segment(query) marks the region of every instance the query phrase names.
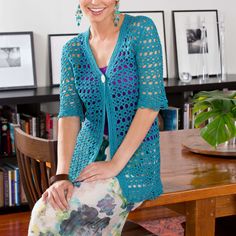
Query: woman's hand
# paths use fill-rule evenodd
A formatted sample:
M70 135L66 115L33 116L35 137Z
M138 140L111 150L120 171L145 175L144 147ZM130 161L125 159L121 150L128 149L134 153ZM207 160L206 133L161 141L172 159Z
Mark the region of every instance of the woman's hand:
M113 177L117 175L121 170L112 160L110 161L100 161L94 162L85 167L81 172L79 176L76 180L76 181L80 181L89 182L101 179L105 179Z
M46 201L50 203L54 209L54 210L61 209L62 211L68 209L69 205L68 203L72 195L74 185L69 181L67 180L61 180L56 182L52 185L43 193L42 198L42 199L45 203Z

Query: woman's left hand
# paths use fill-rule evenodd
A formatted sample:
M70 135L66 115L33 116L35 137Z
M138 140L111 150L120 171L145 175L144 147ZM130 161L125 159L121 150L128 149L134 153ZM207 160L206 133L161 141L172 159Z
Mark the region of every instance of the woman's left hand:
M111 161L103 161L93 162L91 163L82 170L79 176L76 180L77 181L89 182L101 179L105 179L110 178L115 176L121 171L115 163Z

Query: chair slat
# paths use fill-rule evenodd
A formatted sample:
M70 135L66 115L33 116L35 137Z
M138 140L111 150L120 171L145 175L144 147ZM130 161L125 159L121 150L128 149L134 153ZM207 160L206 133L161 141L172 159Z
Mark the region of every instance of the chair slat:
M48 188L49 184L49 177L56 174L57 158L57 140L49 140L41 138L35 137L26 133L18 126L14 124L15 143L17 159L20 172L20 177L30 208L32 209L37 200L41 197L44 191ZM50 163L50 168L49 170L45 163Z
M48 183L48 179L47 170L46 163L40 162L41 179L41 180L43 192L47 189L49 185Z
M39 166L39 162L33 159L31 159L31 165L32 173L31 173L33 180L34 178L35 187L37 192L37 196L40 198L42 194L41 178L41 172Z
M35 181L32 177L31 172L31 164L30 159L26 156L25 155L24 161L25 169L26 181L28 182L29 190L32 194L34 202L35 200L36 202L38 198L35 186Z

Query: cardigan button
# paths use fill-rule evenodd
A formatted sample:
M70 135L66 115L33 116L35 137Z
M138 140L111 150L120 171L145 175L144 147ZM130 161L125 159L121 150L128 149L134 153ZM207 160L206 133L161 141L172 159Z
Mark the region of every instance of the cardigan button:
M104 73L101 77L102 83L104 83L106 79Z

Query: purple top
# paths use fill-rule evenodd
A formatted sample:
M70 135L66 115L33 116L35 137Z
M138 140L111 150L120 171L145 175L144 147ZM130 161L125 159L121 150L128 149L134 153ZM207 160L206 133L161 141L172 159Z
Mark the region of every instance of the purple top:
M105 119L104 134L107 135L108 135L108 124L107 113L105 109ZM101 72L104 74L105 74L107 67L108 66L100 68Z

